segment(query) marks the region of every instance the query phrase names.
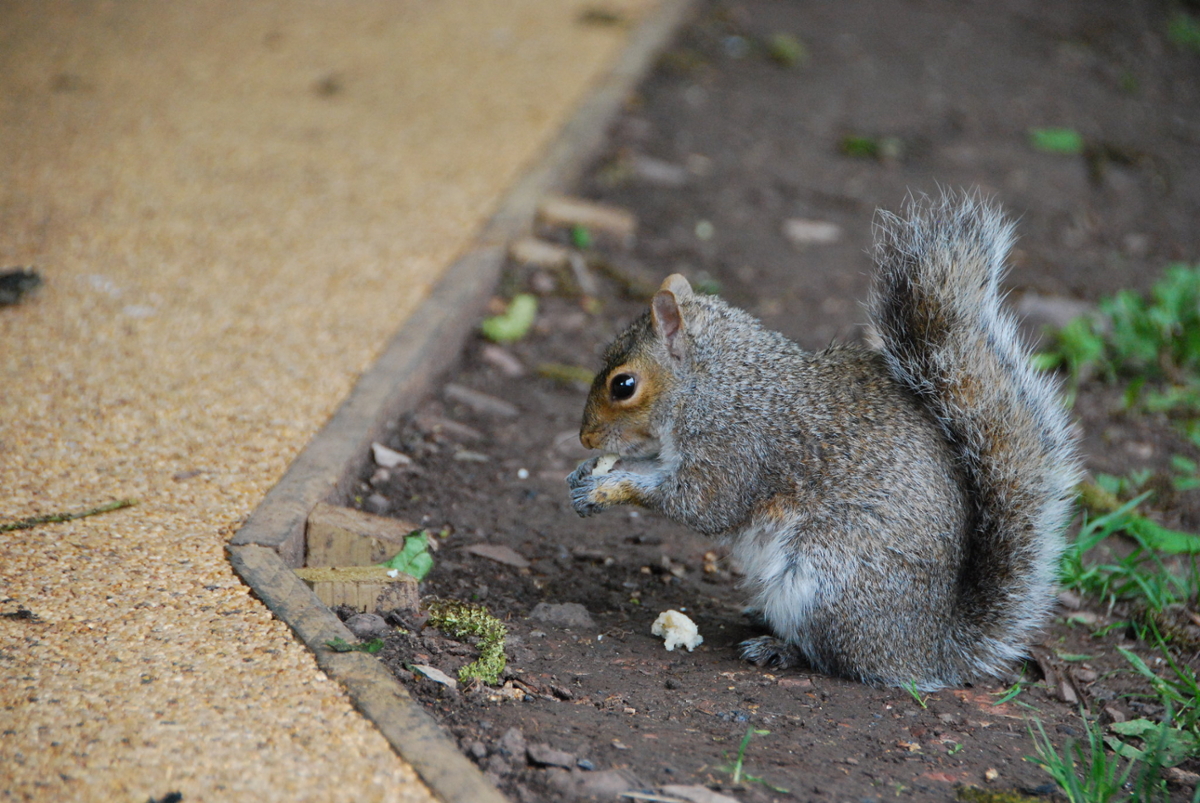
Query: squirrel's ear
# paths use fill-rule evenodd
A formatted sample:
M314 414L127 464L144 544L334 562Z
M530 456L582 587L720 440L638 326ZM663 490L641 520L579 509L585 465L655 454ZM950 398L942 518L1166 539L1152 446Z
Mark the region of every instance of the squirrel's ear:
M670 291L681 302L689 300L693 297L693 290L687 279L681 274L676 273L668 276L663 282L659 291Z
M682 297L689 298L692 290L683 277L676 274L669 278L653 298L651 305L651 318L656 332L666 345L669 353L675 359L682 360L685 354L684 341L685 324L679 304L680 298L669 285L672 279L680 279L688 294Z

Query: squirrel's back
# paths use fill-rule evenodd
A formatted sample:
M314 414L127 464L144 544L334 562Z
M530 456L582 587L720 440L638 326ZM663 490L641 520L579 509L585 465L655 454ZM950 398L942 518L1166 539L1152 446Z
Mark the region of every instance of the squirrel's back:
M911 390L932 413L957 454L974 508L958 578L951 635L973 673L993 674L1022 653L1030 632L1044 622L1054 602L1063 528L1071 515L1073 492L1079 473L1070 423L1053 378L1035 370L1021 341L1014 318L1002 308L999 284L1013 239L1012 225L997 210L972 197L946 195L939 202L911 201L903 218L881 212L876 246L877 277L870 304L871 320L881 339L885 358L892 375Z

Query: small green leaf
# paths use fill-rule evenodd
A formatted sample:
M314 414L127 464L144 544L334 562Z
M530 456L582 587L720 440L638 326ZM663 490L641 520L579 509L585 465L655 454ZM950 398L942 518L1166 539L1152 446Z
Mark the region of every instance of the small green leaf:
M843 138L840 144L840 149L842 153L848 156L862 158L877 158L880 150L878 141L872 137L852 135Z
M1023 683L1019 680L1006 690L994 694L998 695L998 699L991 703L994 706L999 706L1017 697L1023 689Z
M1142 516L1131 516L1125 527L1126 531L1136 536L1148 548L1169 554L1200 554L1200 535L1168 529Z
M433 557L427 552L413 556L409 563L408 569L405 573L409 574L418 580L422 580L426 577L433 566Z
M1122 478L1108 474L1100 473L1095 476L1095 483L1098 487L1107 492L1114 495L1120 494L1124 487L1124 482Z
M570 238L573 246L578 249L586 251L592 247L593 243L593 238L590 231L585 226L575 225L570 228Z
M1063 653L1058 653L1059 660L1060 659L1067 662L1080 662L1090 660L1094 657L1092 656L1083 654Z
M1172 455L1170 462L1176 471L1183 474L1196 474L1199 467L1197 462L1181 455Z
M484 320L481 327L484 336L495 342L504 343L520 340L527 335L536 318L538 304L536 297L531 294L518 294L512 300L504 313Z
M1179 13L1169 22L1168 35L1172 42L1178 46L1200 53L1200 24L1192 17L1185 13Z
M1138 404L1145 384L1145 377L1135 377L1128 385L1122 393L1124 409L1131 410Z
M769 38L766 44L767 52L770 59L785 67L793 67L807 60L808 56L808 51L805 45L794 35L787 33L776 33Z
M404 547L397 554L387 561L381 564L387 568L400 571L413 577L419 581L425 578L433 566L433 560L428 550L428 533L423 530L416 530L405 537Z
M1122 735L1131 736L1142 738L1147 732L1156 731L1159 725L1147 719L1141 718L1124 722L1114 722L1108 727L1114 732Z
M1043 372L1056 370L1063 361L1061 356L1057 354L1049 352L1035 352L1031 357L1031 363L1035 370Z
M1063 128L1039 128L1030 130L1030 140L1033 147L1040 151L1065 155L1076 155L1082 153L1084 148L1084 142L1082 136L1073 129Z
M1173 727L1168 723L1156 723L1146 719L1138 719L1120 723L1113 723L1108 727L1116 733L1141 739L1147 746L1154 746L1158 759L1163 766L1174 766L1200 751L1200 741L1195 734ZM1106 737L1105 741L1122 757L1130 757L1143 758L1147 751L1122 743L1120 748L1113 745L1114 737Z
M1149 668L1141 658L1127 649L1117 646L1117 651L1130 662L1138 673L1149 679L1153 682L1161 680Z
M904 155L906 145L903 140L896 136L873 137L857 135L851 135L843 138L839 146L842 153L850 157L876 159L880 161L895 161Z
M1113 736L1105 735L1104 741L1118 756L1133 761L1139 761L1145 758L1144 752L1128 744Z

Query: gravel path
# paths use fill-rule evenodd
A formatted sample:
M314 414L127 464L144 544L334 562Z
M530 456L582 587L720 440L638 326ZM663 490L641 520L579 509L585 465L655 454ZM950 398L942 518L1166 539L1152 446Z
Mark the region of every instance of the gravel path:
M425 800L429 794L306 652L231 573L223 545L414 307L623 43L627 27L579 23L584 1L524 0L509 4L368 1L355 4L203 2L181 5L140 2L5 3L0 15L0 268L34 265L45 278L45 287L17 306L0 309L0 522L135 497L138 505L101 516L0 534L0 800L146 800L179 791L185 800ZM604 6L635 17L651 0L621 0Z

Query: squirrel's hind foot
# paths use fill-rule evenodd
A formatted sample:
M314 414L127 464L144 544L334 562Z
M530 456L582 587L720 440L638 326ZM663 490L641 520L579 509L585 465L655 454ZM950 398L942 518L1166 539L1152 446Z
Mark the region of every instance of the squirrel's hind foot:
M739 646L740 655L743 659L753 663L759 667L769 667L783 669L806 665L805 658L797 647L773 636L765 635L743 641Z

